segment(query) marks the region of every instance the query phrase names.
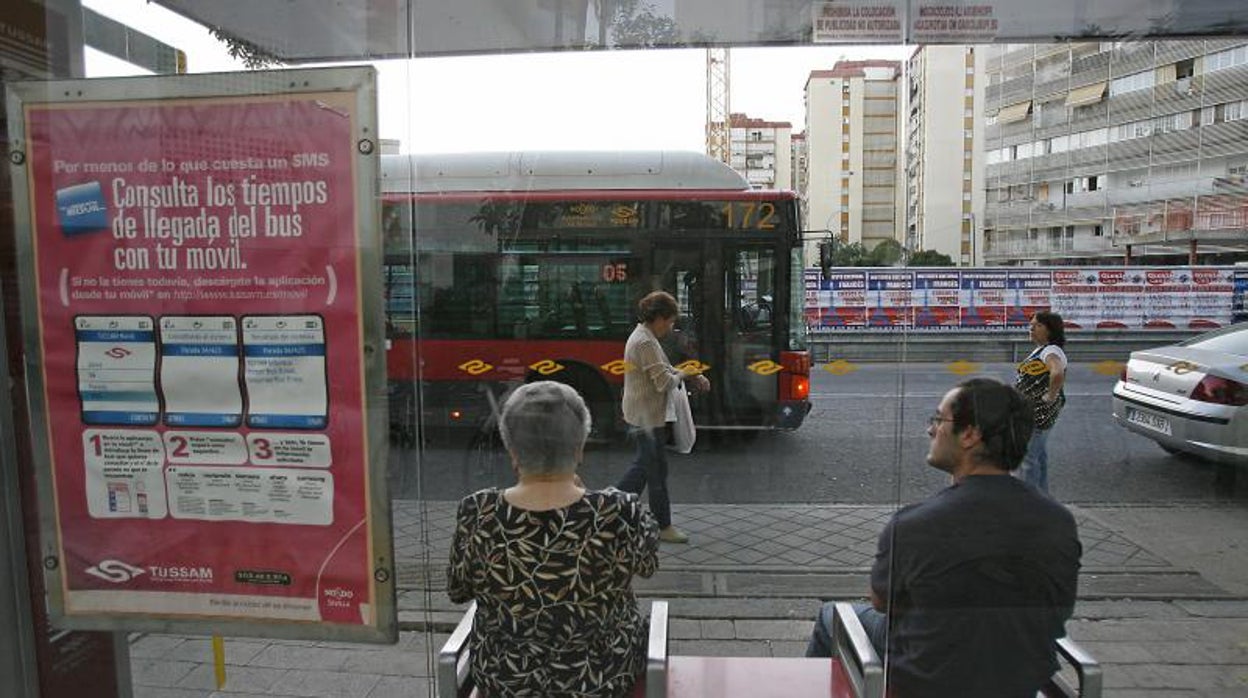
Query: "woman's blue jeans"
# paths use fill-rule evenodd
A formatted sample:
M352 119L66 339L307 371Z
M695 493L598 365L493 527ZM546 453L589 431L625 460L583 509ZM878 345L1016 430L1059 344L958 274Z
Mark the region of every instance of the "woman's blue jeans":
M1037 429L1033 433L1020 468L1020 477L1029 484L1044 492L1048 493L1047 468L1047 442L1051 429Z
M667 487L668 464L666 458L667 426L649 429L637 427L630 428L630 436L636 442L636 453L633 463L616 486L621 491L639 494L648 487L649 491L649 508L661 528L666 528L671 525L670 499Z

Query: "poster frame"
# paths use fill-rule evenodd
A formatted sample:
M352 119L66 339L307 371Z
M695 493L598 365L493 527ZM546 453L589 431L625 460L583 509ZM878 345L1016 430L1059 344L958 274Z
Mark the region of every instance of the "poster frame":
M386 643L397 642L396 570L387 473L388 442L383 307L381 280L382 256L379 189L380 173L376 70L371 65L230 73L16 82L7 84L7 103L10 132L9 156L12 184L27 391L38 492L41 562L47 582L47 602L52 625L64 629L263 637L286 639ZM49 106L138 103L207 98L267 98L329 92L350 93L355 113L353 140L357 278L360 311L363 419L367 448L364 466L372 575L373 622L354 625L324 622L160 614L66 613L64 553L52 467L38 296L26 120L29 109Z

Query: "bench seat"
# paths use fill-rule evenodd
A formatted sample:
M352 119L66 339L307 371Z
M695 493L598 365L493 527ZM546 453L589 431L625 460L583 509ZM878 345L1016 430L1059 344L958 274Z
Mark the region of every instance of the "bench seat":
M716 657L669 655L668 602L657 600L652 602L645 674L639 677L632 694L634 698L782 698L885 698L883 665L849 603L837 603L833 617L834 659L759 657ZM478 695L468 675L468 640L476 608L472 603L439 654L437 676L440 697L467 698ZM1101 695L1101 672L1095 660L1067 637L1058 641L1058 658L1075 670L1074 682L1058 674L1041 691L1042 697L1097 698Z

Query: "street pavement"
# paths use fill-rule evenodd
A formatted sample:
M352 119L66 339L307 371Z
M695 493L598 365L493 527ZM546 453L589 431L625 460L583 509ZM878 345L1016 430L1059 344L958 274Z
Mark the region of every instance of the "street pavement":
M1248 508L1232 502L1073 506L1084 548L1079 600L1067 632L1101 662L1108 696L1248 696ZM663 545L659 573L635 584L642 603L659 598L671 601L670 653L727 656L801 656L820 601L863 599L877 534L895 507L874 505L677 505L673 518L692 535L690 545ZM241 638L225 639L226 685L217 691L209 638L151 634L131 635L131 665L134 696L309 696L375 698L434 695L434 654L463 610L445 598L444 568L454 519L455 502L399 500L394 505L394 529L398 564L400 641L391 647Z

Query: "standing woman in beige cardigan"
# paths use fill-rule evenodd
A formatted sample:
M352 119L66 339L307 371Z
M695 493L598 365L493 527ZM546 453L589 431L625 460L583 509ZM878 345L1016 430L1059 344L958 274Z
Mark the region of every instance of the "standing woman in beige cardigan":
M671 543L686 543L689 536L672 525L670 502L667 486L667 464L665 448L669 428L665 419L668 393L682 381L697 391L710 390L710 382L705 376L680 370L671 365L658 340L671 332L679 316L679 309L672 295L656 290L639 301L639 322L627 341L624 358L626 365L622 403L623 417L630 426L630 436L636 442L636 456L631 466L616 486L620 491L638 493L649 487L649 507L660 527L660 540Z

